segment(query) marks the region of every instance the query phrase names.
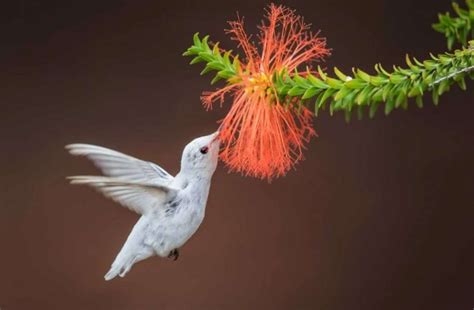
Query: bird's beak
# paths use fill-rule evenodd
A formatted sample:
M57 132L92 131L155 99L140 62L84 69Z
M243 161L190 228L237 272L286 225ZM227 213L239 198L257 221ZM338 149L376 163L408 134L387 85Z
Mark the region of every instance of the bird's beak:
M215 142L215 141L219 140L219 136L220 132L219 130L217 131L216 132L212 134L212 138L211 143Z

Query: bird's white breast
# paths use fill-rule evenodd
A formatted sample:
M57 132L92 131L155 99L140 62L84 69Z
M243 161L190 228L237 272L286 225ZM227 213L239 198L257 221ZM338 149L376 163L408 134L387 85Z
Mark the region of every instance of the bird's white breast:
M210 180L189 180L186 185L173 200L169 201L163 208L158 208L147 216L147 228L145 244L152 246L158 255L163 257L168 256L169 252L182 246L197 230L204 219L205 211L210 185ZM177 179L178 184L181 180Z

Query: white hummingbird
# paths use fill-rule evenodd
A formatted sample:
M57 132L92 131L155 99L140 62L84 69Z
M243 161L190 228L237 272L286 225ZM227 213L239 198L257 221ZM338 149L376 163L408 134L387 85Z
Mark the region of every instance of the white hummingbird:
M197 138L185 146L182 156L180 172L174 177L156 164L138 159L103 147L86 144L70 144L65 147L73 155L86 156L102 171L105 176L73 176L68 178L72 184L85 184L93 187L106 196L141 215L105 277L105 280L110 280L117 276L123 277L135 263L155 255L177 259L179 255L178 249L195 233L203 220L212 176L216 169L218 160L219 146L218 132L210 135Z

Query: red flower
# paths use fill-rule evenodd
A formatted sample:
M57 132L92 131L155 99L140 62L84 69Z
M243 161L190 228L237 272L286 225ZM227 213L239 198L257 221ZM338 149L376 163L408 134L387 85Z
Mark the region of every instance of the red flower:
M291 73L303 65L308 65L313 61L329 55L325 40L309 32L309 27L302 18L286 7L271 4L266 13L266 19L259 28L259 48L251 43L250 39L243 28L243 20L240 19L229 23L231 28L228 32L244 51L246 62L242 64L237 76L231 84L217 91L205 93L202 99L206 108L210 109L216 100L223 101L225 94L232 94L234 99L229 113L223 120L220 128L221 132L220 136L223 146L220 157L232 170L256 177L269 179L284 175L297 162L303 158L302 153L305 144L315 133L312 127L312 112L298 103L298 98L289 103L281 103L271 78L284 70Z

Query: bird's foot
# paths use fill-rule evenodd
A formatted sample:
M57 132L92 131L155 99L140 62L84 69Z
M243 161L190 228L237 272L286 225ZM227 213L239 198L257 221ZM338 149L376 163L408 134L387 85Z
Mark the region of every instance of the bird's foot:
M168 258L173 259L173 261L176 261L179 257L179 253L178 249L175 249L171 251L170 250L170 254L169 252Z

